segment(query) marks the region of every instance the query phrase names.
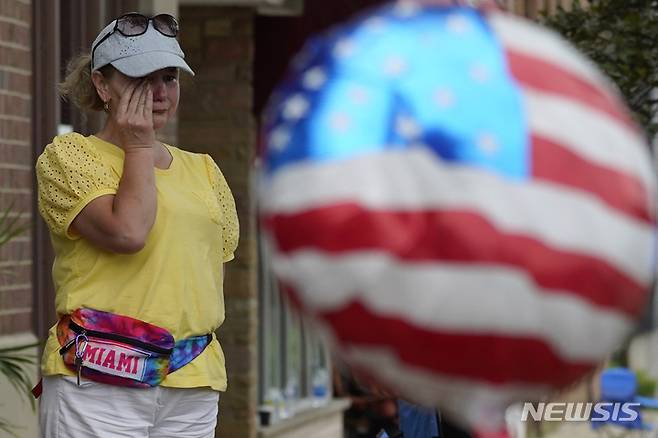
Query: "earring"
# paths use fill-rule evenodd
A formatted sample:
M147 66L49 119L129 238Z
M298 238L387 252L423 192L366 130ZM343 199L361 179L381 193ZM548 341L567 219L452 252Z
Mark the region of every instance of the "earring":
M110 111L110 108L109 101L105 102L104 102L103 106L103 110L107 113L111 112Z

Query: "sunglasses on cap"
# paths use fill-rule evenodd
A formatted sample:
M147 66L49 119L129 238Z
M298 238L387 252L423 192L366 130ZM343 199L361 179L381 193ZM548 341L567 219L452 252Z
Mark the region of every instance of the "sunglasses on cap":
M117 32L126 37L140 36L147 32L149 24L152 22L155 30L167 37L175 38L178 34L179 30L179 25L175 17L168 14L159 14L152 17L148 17L138 13L128 13L116 19L113 30L109 32L100 40L96 43L92 49L91 56L93 66L94 55L96 48L113 34Z

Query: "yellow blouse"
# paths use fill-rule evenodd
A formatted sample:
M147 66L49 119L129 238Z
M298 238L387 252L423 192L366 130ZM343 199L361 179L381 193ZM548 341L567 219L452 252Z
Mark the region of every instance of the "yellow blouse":
M38 203L40 212L49 228L55 252L53 275L56 292L55 305L58 315L67 314L80 307L84 307L126 315L166 328L178 339L214 332L224 322L223 275L222 264L232 259L238 243L238 222L234 199L223 175L210 156L188 152L166 145L173 158L169 169L155 169L157 196L157 216L144 248L135 254L115 254L98 248L71 232L70 225L78 213L96 197L117 193L123 167L123 150L94 136L85 137L75 132L55 137L37 160ZM207 386L223 392L227 385L224 355L216 337L202 354L182 368L167 376L162 385L172 387L198 387ZM42 373L71 375L60 357L55 327L51 327L42 360Z

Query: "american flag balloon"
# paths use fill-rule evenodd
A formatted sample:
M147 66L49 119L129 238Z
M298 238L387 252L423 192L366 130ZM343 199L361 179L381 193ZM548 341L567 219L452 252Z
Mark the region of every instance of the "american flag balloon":
M496 427L503 422L503 409L512 401L537 399L584 376L622 342L647 304L654 271L656 182L647 145L610 82L588 61L558 36L532 23L502 12L465 6L425 6L405 1L387 4L308 42L268 104L263 134L265 148L260 192L262 219L271 247L274 273L297 304L323 328L339 354L351 365L366 372L407 399L437 407L464 424Z

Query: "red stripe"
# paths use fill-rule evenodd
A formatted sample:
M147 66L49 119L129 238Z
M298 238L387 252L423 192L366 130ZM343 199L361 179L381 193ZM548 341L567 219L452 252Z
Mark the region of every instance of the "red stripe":
M285 252L303 249L313 249L333 253L367 250L384 251L406 261L433 260L445 262L465 262L507 265L526 271L540 287L577 295L592 303L636 316L641 312L646 302L646 288L606 262L593 256L555 249L529 236L502 232L496 229L483 216L467 211L426 211L414 212L372 211L350 203L318 208L301 213L289 215L275 215L265 220L274 236L279 250Z
M527 87L571 98L589 106L598 111L604 112L636 131L637 128L628 115L623 104L610 93L601 89L582 78L554 64L533 56L507 49L506 51L509 67L512 75L518 82Z
M554 142L538 135L532 135L532 173L536 178L548 180L586 191L595 195L612 207L628 215L647 223L653 223L653 213L649 210L648 195L645 187L641 181L634 177L612 169L601 166L587 160Z
M372 313L360 303L353 302L342 309L318 315L332 326L338 339L343 345L371 347L388 346L393 348L401 361L409 365L422 368L442 375L462 377L496 384L515 383L540 384L546 383L560 387L576 380L594 367L595 363L571 362L564 359L540 338L518 337L479 333L432 331L396 318L386 317Z

